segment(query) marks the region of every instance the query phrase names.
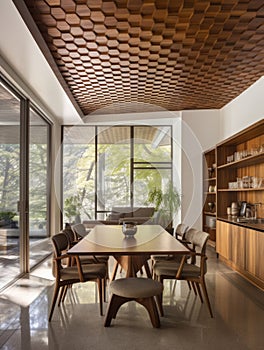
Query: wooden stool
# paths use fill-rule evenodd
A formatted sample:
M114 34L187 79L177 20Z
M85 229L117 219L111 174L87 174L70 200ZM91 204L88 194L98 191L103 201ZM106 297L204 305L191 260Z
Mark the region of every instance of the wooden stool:
M112 294L109 304L105 320L104 326L109 327L111 323L112 318L115 318L118 311L121 306L125 303L133 300L139 303L144 306L147 310L149 314L153 327L158 328L160 327L160 321L156 303L154 297L158 297L158 304L160 313L163 314L162 307L160 302L163 289L163 285L159 282L148 278L122 278L112 281L110 284L109 289Z

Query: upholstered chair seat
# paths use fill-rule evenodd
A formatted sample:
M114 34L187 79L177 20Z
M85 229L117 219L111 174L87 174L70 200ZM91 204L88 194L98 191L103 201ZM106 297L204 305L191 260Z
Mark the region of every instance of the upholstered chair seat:
M105 321L105 327L110 326L112 318L115 318L118 311L121 306L125 303L133 300L139 303L145 307L149 314L153 327L157 328L160 327L160 321L158 312L156 302L154 298L157 298L158 305L160 313L163 314L162 310L161 301L161 296L163 289L162 283L153 280L149 278L135 278L123 278L115 280L110 283L109 289L111 293L111 299L109 304L107 313Z

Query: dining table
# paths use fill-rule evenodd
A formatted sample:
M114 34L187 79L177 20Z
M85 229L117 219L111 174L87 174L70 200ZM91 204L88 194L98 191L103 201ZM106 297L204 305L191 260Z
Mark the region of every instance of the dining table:
M148 264L147 262L151 255L186 255L190 254L189 249L177 240L160 225L137 225L137 231L134 236L128 237L123 234L122 225L96 225L84 238L67 251L69 255L92 255L96 256L105 255L113 256L126 272L126 277L136 277L137 272L144 266L146 269L147 276L151 278L151 274L148 268Z

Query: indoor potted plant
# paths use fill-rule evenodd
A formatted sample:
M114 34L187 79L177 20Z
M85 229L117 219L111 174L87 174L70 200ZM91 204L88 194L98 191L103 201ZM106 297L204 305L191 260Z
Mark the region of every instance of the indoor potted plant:
M157 215L157 223L164 227L168 231L172 233L173 230L172 225L173 218L178 211L180 207L181 202L180 195L178 191L170 181L163 191L159 188L154 188L150 190L148 197L148 203L154 204Z

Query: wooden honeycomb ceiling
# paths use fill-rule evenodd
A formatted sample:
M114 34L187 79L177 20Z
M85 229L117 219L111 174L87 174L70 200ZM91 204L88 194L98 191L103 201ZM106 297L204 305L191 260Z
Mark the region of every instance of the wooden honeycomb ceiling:
M137 103L155 105L168 110L177 110L220 108L236 97L263 75L264 69L264 0L216 0L212 1L200 0L188 1L164 0L44 0L24 0L24 6L20 0L13 0L70 97L84 116L101 108L120 103ZM48 50L43 49L42 38L44 38ZM41 37L37 31L35 25L40 29Z

